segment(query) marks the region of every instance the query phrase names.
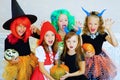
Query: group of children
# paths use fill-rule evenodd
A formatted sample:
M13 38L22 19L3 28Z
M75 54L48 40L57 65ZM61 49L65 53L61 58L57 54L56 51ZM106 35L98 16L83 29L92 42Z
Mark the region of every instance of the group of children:
M3 75L4 80L55 80L50 74L50 69L55 63L56 65L59 57L58 54L58 47L59 42L63 42L63 50L61 55L60 56L61 64L66 64L69 68L69 72L65 72L67 73L59 79L62 80L113 80L117 72L116 73L116 68L106 53L102 48L103 42L108 41L111 45L116 46L118 45L117 41L112 32L111 29L113 22L111 19L107 19L104 23L102 16L105 10L99 13L100 12L95 11L89 12L83 8L82 7L83 12L85 12L87 16L86 15L84 26L81 35L81 29L79 24L76 24L75 18L65 9L59 9L54 11L51 15L51 22L47 21L46 21L41 25L41 29L39 30L34 27L31 28L31 24L35 22L37 19L37 17L33 15L29 15L25 14L24 13L18 4L16 0L12 0L12 8L14 8L12 12L12 18L3 24L3 28L7 30L10 30L11 32L7 37L5 40L5 50L10 49L14 49L19 52L19 57L16 58L18 59L7 60L8 63L5 68ZM34 54L31 52L29 42L29 37L32 36L38 39L37 47ZM95 50L95 54L93 56L93 53L88 51L89 52L84 52L84 50L81 45L85 43L89 43L92 44Z

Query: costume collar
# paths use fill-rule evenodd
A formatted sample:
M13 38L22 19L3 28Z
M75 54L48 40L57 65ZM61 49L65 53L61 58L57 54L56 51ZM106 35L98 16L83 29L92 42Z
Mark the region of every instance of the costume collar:
M88 33L88 37L89 35L91 39L95 39L99 34L99 32L97 32L94 34Z

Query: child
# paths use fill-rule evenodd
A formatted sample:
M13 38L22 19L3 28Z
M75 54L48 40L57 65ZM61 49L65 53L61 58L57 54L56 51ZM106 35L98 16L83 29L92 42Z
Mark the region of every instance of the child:
M86 55L90 56L86 58L86 70L85 74L89 79L90 80L113 80L113 76L114 78L116 74L116 70L115 67L110 59L107 55L102 49L102 46L105 41L108 41L111 45L116 46L118 45L117 41L111 30L111 27L113 23L110 18L109 20L108 18L105 22L105 24L103 21L102 14L103 14L105 10L103 10L103 11L99 13L95 11L90 12L90 13L83 8L81 9L87 14L87 18L86 16L85 21L83 31L82 37L83 43L89 43L93 45L95 49L95 55L91 55L93 54L91 52L87 52ZM107 32L106 33L104 29L106 29ZM104 24L104 26L102 25Z
M3 28L7 30L10 30L11 32L7 37L5 40L5 50L10 49L15 49L19 54L19 55L16 59L12 58L12 60L9 60L5 59L9 62L8 63L5 68L5 70L3 74L3 76L4 80L30 80L30 77L32 73L32 71L34 68L36 64L35 61L35 59L37 63L37 58L35 58L35 57L32 53L30 49L29 40L29 36L31 35L31 31L30 28L31 24L35 22L37 19L37 17L33 15L25 15L24 13L16 1L17 0L11 0L12 2L12 18L4 23Z
M38 65L35 70L32 76L31 75L31 80L54 80L50 75L50 69L54 64L54 59L56 51L57 53L58 44L57 46L57 41L61 41L61 38L59 34L57 34L56 30L54 28L51 23L47 21L48 22L44 22L41 28L40 35L39 45L36 49L36 55L38 59L39 64Z
M53 11L51 15L51 22L55 28L57 32L61 35L62 39L63 39L66 33L64 32L64 28L67 27L69 31L70 30L74 28L73 27L75 24L75 20L74 16L72 16L68 10L64 9L59 9L54 11Z
M81 42L79 34L76 33L78 32L70 31L72 32L68 32L65 36L64 41L64 48L63 53L61 57L62 62L65 62L63 63L69 67L69 74L68 71L66 75L65 73L64 77L63 75L60 80L87 80L87 78L83 75L85 72L85 65L84 54L82 53L81 46Z

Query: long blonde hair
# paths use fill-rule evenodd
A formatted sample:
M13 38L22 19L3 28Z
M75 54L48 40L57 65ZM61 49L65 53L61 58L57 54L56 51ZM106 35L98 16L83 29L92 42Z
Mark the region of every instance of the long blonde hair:
M89 31L87 23L88 23L88 18L91 16L98 17L99 19L99 25L98 32L101 34L105 33L104 32L104 25L103 27L104 22L102 16L99 17L98 15L99 13L95 11L90 12L90 15L88 16L86 16L83 30L83 34L87 34Z

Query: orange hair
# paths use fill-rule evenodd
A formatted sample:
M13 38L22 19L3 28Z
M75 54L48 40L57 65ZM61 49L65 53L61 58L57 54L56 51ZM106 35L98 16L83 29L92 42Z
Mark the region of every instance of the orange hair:
M31 24L30 20L26 17L22 16L24 17L20 17L16 19L11 23L10 28L11 31L14 36L19 39L23 39L25 43L26 41L27 43L27 40L31 34L30 26ZM24 36L21 37L21 35L20 37L16 31L16 27L20 25L21 24L26 27L26 31L24 35Z

